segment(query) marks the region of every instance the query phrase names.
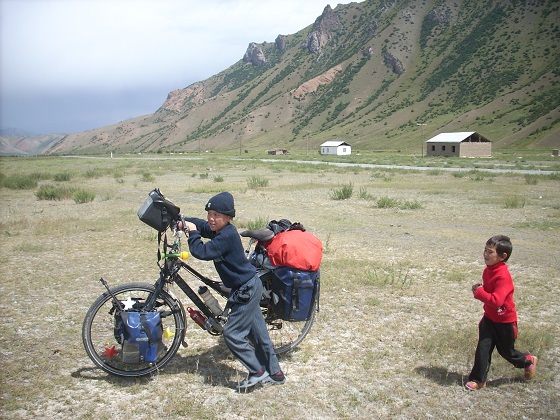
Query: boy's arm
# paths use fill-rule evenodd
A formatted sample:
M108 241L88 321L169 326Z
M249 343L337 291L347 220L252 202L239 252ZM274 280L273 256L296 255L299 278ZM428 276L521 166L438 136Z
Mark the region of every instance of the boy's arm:
M205 222L206 226L202 228L208 230L210 239L212 240L203 242L201 237L208 237L198 230L190 231L188 241L190 252L195 258L208 261L211 260L217 261L227 259L231 252L232 246L237 240L241 244L237 230L233 225L229 225L217 234L211 231L207 222Z
M474 297L479 300L496 308L499 308L503 306L506 298L511 292L513 289L513 284L512 279L501 276L496 279L495 284L494 290L491 292L487 292L484 287L473 288Z
M213 233L209 227L208 222L205 220L198 218L191 217L187 217L184 221L189 222L195 225L196 229L200 234L203 237L207 238L211 238Z
M191 252L192 256L198 259L208 261L217 259L221 257L222 253L220 245L220 240L219 235L211 240L204 243L201 238L201 232L198 230L191 230L189 233L188 243L190 252Z

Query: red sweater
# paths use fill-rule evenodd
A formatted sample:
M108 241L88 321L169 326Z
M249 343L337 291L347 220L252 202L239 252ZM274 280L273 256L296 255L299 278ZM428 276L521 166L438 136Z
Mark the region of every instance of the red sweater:
M517 322L517 314L513 298L514 290L514 286L511 275L506 264L502 261L492 266L487 266L483 272L482 276L483 282L483 287L479 287L474 293L474 297L484 303L484 316L497 323L504 323Z

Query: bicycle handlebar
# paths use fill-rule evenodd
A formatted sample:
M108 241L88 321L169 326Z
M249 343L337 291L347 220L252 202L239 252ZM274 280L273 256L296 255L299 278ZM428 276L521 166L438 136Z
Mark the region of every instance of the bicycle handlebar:
M183 260L185 260L189 258L190 254L188 251L183 251L179 253L162 253L162 258L179 258Z

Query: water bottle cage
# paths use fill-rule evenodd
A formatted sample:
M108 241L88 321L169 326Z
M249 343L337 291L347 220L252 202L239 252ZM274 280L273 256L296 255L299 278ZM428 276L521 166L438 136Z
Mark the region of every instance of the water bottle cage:
M205 322L205 326L207 331L212 335L220 335L223 331L226 320L223 320L220 315L219 317L211 318L207 318Z

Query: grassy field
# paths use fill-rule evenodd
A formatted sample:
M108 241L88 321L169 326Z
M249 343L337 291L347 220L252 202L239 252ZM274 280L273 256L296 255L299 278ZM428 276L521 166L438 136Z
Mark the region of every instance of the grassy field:
M559 376L560 184L558 175L497 174L483 170L487 167L558 170L558 162L547 157L506 157L489 160L421 161L432 169L422 171L301 164L287 161L271 163L245 156L194 155L108 158L0 158L0 180L4 198L1 206L0 359L0 417L6 419L51 418L227 419L285 418L298 419L463 418L472 417L558 419L560 387ZM81 344L81 325L88 307L103 290L98 280L102 275L111 285L132 281L153 281L158 274L156 233L138 220L136 213L149 191L157 186L189 216L204 217L204 205L210 196L225 189L235 195L237 211L235 225L241 230L261 221L284 218L300 222L323 241L321 310L309 336L296 351L279 359L288 379L284 386L260 388L249 394L236 394L234 385L246 375L241 365L231 357L221 338L213 338L189 321L187 336L189 347L183 348L163 371L149 378L125 379L109 376L92 365ZM475 392L463 389L472 365L482 304L472 298L471 284L479 282L483 267L482 252L485 241L495 234L509 234L515 247L509 264L515 282L520 334L517 347L540 356L536 379L525 383L522 373L495 354L487 389ZM215 278L212 263L191 260L192 265L204 274ZM466 166L473 169L456 173L438 168ZM390 160L390 164L411 163L417 159Z

